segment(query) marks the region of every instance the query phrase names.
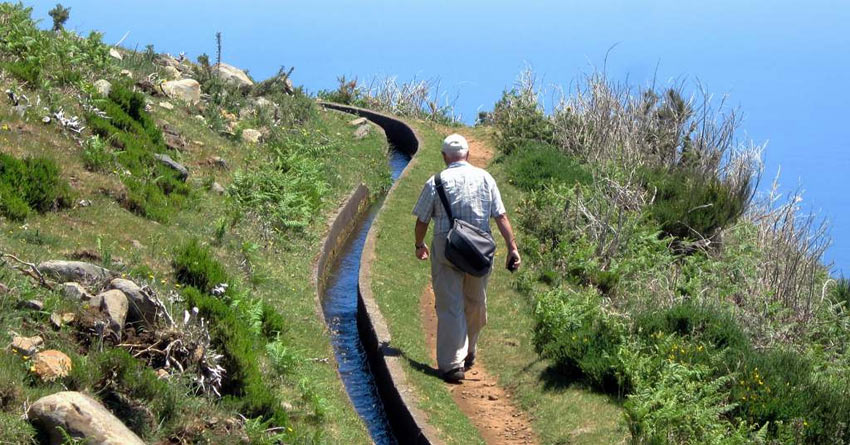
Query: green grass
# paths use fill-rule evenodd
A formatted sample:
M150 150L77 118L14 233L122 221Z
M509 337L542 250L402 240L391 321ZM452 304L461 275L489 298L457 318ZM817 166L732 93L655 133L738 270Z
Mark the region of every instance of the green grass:
M552 362L538 357L532 342L534 323L531 302L514 290L515 276L498 267L491 276L488 288L488 307L489 321L480 338L480 353L484 364L490 372L498 376L500 383L514 394L521 408L529 412L534 420L534 428L544 443L568 443L591 444L624 442L628 434L621 407L607 396L592 392L580 383L567 381L552 372ZM372 288L381 310L388 323L394 346L402 350L407 358L406 374L419 395L420 406L448 443L481 443L482 439L469 421L457 408L442 381L417 369L420 364L432 365L419 310L419 299L430 278L430 264L415 259L412 251L403 240L412 239L413 217L409 214L425 180L444 167L438 151L443 135L428 126L416 125L424 145L412 164L408 175L402 178L392 196L387 199L376 223L379 228L376 244L376 259L373 265ZM499 183L503 198L511 214L519 201L521 192L509 184L503 165L495 165L489 169ZM504 261L504 246L500 240L496 260L497 265ZM489 137L484 131L470 129L482 140Z

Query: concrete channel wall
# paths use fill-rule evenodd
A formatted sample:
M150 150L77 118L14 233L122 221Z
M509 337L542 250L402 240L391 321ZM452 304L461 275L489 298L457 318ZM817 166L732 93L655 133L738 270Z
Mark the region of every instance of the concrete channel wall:
M388 328L372 292L371 279L371 267L375 254L376 226L374 222L368 233L363 250L360 267L357 323L361 339L382 401L394 434L401 444L442 444L437 435L437 431L426 422L426 416L417 407L416 395L408 383L402 364L403 359L398 350L393 348ZM405 178L409 169L416 161L415 155L419 149L421 142L415 131L401 120L384 114L361 108L332 103L319 102L326 108L344 112L364 117L383 128L388 140L394 149L403 151L410 155L412 159L399 178L388 192L387 197L391 196L399 182ZM382 208L375 219L376 223L381 219ZM342 211L337 219L345 217ZM338 241L330 244L341 245Z

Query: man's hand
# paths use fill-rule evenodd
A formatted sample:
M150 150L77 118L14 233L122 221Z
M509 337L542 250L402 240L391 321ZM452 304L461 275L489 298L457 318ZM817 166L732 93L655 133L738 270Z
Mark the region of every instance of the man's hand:
M506 267L509 271L513 272L519 269L521 262L521 258L519 253L517 249L513 249L509 251L506 261Z
M416 253L415 251L416 257L420 260L425 260L429 258L430 252L428 246L423 244L421 247L416 248Z

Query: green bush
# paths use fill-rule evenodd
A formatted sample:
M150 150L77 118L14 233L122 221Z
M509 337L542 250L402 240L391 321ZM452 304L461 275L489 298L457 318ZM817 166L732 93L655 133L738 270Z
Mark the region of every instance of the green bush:
M544 113L532 91L525 89L514 89L509 91L505 91L499 101L495 104L492 118L497 130L496 145L502 152L508 155L519 149L528 142L538 141L550 144L554 142L554 128L551 121Z
M129 210L147 218L162 222L166 222L174 209L182 207L190 193L190 188L180 177L179 173L157 161L153 154L168 152L161 131L157 128L150 115L144 109L145 100L143 94L131 91L126 84L116 83L111 89L108 98L97 99L96 103L108 117L89 112L87 120L93 133L116 148L114 159L129 173L120 175L127 190L121 204ZM103 147L98 147L96 142L91 142L83 151L84 161L89 168L101 168L109 164L109 155Z
M557 183L570 185L579 184L590 185L593 179L591 174L579 163L575 159L564 154L552 145L535 141L526 141L519 143L506 160L506 166L509 180L516 186L525 190L533 190L541 188L546 183Z
M750 199L749 187L741 188L745 192L737 193L729 186L714 177L708 177L684 168L676 168L672 170L662 169L644 172L647 189L655 190L655 201L649 209L649 215L660 224L664 233L679 239L692 239L711 238L721 229L734 223L745 211Z
M67 183L60 175L60 169L52 160L44 158L28 158L21 160L0 152L0 213L11 219L22 220L32 211L41 212L68 207L72 204L71 189Z
M562 371L569 373L579 371L593 385L606 391L619 392L626 390L629 385L618 358L618 351L626 331L624 323L619 318L604 311L600 304L600 298L592 291L585 291L581 293L570 293L557 289L541 295L536 299L534 313L536 322L533 340L536 348L542 356L553 359Z
M193 239L178 248L172 264L174 268L177 281L183 285L195 287L205 293L210 293L215 286L222 284L230 285L231 281L224 267L214 257L209 249L201 245L197 239Z
M749 340L732 315L719 309L689 302L683 302L663 311L651 310L638 315L635 321L635 326L638 332L646 337L659 333L666 334L675 334L692 340L690 341L707 343L718 350L730 348L736 351L743 351L750 347Z

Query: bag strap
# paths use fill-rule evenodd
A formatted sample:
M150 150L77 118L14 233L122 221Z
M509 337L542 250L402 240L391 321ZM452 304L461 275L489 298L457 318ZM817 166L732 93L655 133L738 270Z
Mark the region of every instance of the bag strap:
M439 173L434 177L435 187L445 210L450 221L454 221L454 218L446 195L443 182L442 181Z

